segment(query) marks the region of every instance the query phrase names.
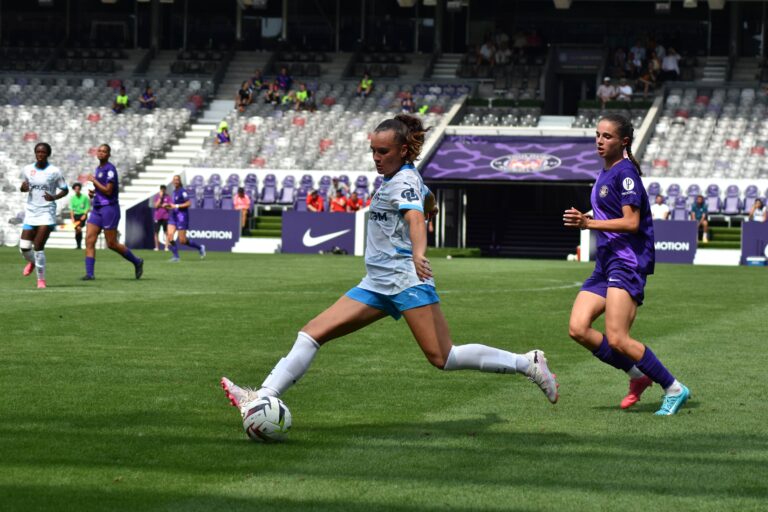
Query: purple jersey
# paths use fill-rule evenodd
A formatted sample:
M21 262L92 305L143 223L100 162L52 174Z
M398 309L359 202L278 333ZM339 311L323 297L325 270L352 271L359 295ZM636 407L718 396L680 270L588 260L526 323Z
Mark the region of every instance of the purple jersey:
M185 203L189 200L189 196L187 192L183 187L179 187L173 191L172 197L173 199L173 204L178 205ZM181 208L177 210L186 212L188 208Z
M602 171L592 189L591 200L595 220L609 220L623 217L622 206L629 205L638 207L640 215L640 223L637 233L621 233L597 231L597 262L606 270L616 265L634 270L643 275L653 274L655 259L653 226L648 197L636 168L629 159L625 159L615 164L611 169Z
M97 188L93 199L93 206L118 205L118 180L117 171L114 165L108 162L105 165L97 167L94 174L97 181L104 186L106 186L110 183L114 183L112 194L108 196L104 194Z

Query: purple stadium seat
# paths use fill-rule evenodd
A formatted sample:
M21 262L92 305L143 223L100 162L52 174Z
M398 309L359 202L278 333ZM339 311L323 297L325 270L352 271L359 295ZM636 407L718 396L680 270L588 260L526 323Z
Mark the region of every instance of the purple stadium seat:
M253 214L258 197L258 192L254 183L252 186L246 183L245 190L245 195L250 198L251 202L249 209L249 213Z
M253 173L249 173L245 176L244 183L245 188L256 188L258 181L257 175Z
M339 176L339 182L347 185L347 187L350 187L350 180L348 176L348 175L343 174Z
M222 187L220 199L220 208L223 209L230 210L234 208L233 201L233 187L229 185L224 185L226 186Z
M332 181L330 176L325 175L323 176L322 176L319 182L318 189L319 191L323 190L327 192L328 188L330 188Z
M676 196L674 206L671 213L671 220L687 220L689 217L689 212L687 206L686 197L682 196Z
M194 176L190 183L190 185L192 185L196 187L200 187L204 186L205 182L203 176L199 175L195 175L197 176Z
M222 182L221 176L217 173L214 173L209 177L208 184L217 187L217 186L221 186Z
M226 184L227 185L228 185L235 188L239 187L240 181L239 175L234 173L232 173L232 175L231 173L227 179Z
M373 186L373 191L375 192L380 186L383 181L383 180L382 176L378 175L377 176L374 181Z
M300 188L304 188L309 189L313 188L314 184L314 181L311 175L307 174L306 174L304 175L303 175L300 181Z
M677 197L681 194L680 186L677 184L671 184L668 188L666 193L667 197L667 202L670 208L674 208Z
M706 194L706 203L708 208L708 212L711 214L720 212L722 208L722 202L720 198L720 191L719 186L715 184L712 184L707 187Z
M308 190L304 188L299 188L299 189L296 195L296 199L294 205L295 210L301 212L307 211L306 198L308 194Z
M725 198L723 202L723 213L727 215L738 215L741 210L741 201L739 197L739 187L735 185L731 185L726 188Z
M197 195L196 191L197 187L189 185L185 188L188 195L190 202L190 208L192 209L198 207L198 202Z
M215 195L215 187L209 184L203 188L202 209L212 209L217 208L216 200Z
M274 204L277 198L277 184L276 177L272 174L268 174L264 180L264 184L259 201L259 203L264 204Z
M367 177L363 175L360 175L355 182L354 192L357 192L358 197L365 201L369 193L369 181Z
M282 187L277 202L278 204L287 205L294 203L294 198L296 190L295 183L295 178L289 175L283 180Z
M701 190L698 184L692 184L690 185L689 185L686 191L686 195L691 202L694 201L697 196L701 194Z
M659 183L657 182L653 182L648 185L648 187L647 192L649 197L653 203L655 197L661 193L661 187Z
M748 215L755 201L755 200L759 198L759 191L756 185L749 185L745 190L743 203L742 204L742 212L747 215Z

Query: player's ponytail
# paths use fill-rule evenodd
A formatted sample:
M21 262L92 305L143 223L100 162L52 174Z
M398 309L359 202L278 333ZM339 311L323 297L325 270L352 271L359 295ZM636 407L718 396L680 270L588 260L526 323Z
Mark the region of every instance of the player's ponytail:
M408 148L404 159L408 162L413 162L417 160L421 152L425 139L425 134L431 128L425 128L422 123L421 119L415 116L404 114L399 114L392 119L388 119L380 123L374 131L379 132L390 130L394 131L396 144L404 144Z
M619 137L622 139L627 138L629 139L626 149L628 159L633 163L637 170L639 175L642 176L641 166L633 154L631 148L634 138L634 129L632 123L625 117L619 114L605 114L600 120L605 120L610 122L617 127Z

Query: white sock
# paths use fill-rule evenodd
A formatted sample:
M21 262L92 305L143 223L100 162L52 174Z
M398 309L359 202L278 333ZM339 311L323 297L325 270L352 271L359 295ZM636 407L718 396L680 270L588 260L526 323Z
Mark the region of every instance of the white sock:
M528 359L524 356L480 344L468 344L452 347L443 370L450 371L468 369L475 369L483 372L500 373L525 373L530 365Z
M665 388L665 394L670 395L679 395L683 391L681 383L676 379L675 379L673 383L667 388Z
M630 379L637 379L643 377L645 374L636 367L638 366L633 366L633 367L629 369L626 373L627 373Z
M46 257L44 251L35 251L34 257L37 275L37 279L41 280L45 279L45 275Z
M20 250L21 253L25 260L30 263L34 263L35 261L34 252L30 249L26 249L28 250Z
M280 360L262 384L261 388L257 391L258 397L273 396L278 397L299 380L307 371L320 346L312 337L303 332L299 332L296 340L289 354Z

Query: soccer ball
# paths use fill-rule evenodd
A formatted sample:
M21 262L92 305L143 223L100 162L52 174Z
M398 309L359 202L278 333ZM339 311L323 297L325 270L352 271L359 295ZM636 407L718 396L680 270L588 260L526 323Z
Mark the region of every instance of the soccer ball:
M292 424L291 414L285 403L275 397L264 397L247 403L243 408L243 427L247 435L253 440L259 442L277 442L285 440Z

